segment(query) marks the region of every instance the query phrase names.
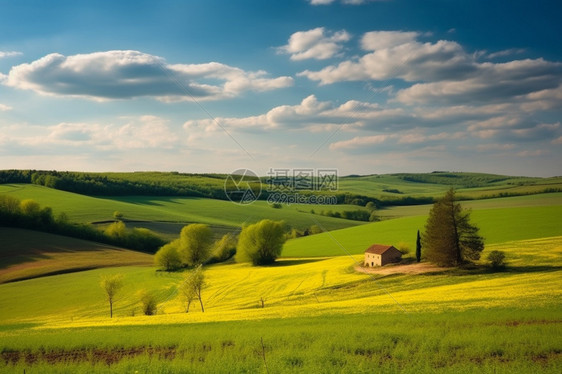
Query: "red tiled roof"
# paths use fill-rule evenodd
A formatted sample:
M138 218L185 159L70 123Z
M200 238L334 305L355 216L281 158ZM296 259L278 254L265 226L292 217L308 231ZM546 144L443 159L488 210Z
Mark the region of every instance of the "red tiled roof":
M384 245L377 244L375 244L371 246L365 251L365 253L369 253L381 255L388 250L395 247L392 246Z

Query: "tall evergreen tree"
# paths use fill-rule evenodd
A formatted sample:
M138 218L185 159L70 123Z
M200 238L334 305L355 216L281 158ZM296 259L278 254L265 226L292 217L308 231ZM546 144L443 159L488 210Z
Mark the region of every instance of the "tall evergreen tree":
M417 233L416 246L416 261L419 263L421 260L421 246L422 248L421 241L420 232L418 229Z
M478 235L478 228L470 223L470 212L462 209L461 205L456 202L454 189L452 187L442 199L434 203L425 226L425 231L422 242L427 260L442 266L457 266L466 261L475 260L479 259L481 253L484 248L483 238Z

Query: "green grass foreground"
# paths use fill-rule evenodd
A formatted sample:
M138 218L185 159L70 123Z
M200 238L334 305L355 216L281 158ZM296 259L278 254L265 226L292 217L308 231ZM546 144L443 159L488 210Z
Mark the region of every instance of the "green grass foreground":
M562 368L561 269L562 237L492 244L487 250L501 250L507 253L508 269L494 273L484 266L474 269L451 269L423 274L368 275L353 271L350 257L283 260L276 266L254 268L244 264L216 264L205 269L209 286L204 290L205 314L195 308L185 314L176 287L183 274L157 272L148 267L106 268L10 283L0 285L0 372L81 373L183 373L187 372L276 373L371 373L559 373ZM102 275L124 273L125 287L116 303L115 318L110 319L99 281ZM158 316L139 316L137 291L144 288L156 291L160 302ZM265 309L258 306L260 296L265 298Z
M48 330L38 330L30 326L3 326L0 342L0 369L12 372L72 373L184 373L188 372L209 373L343 373L539 373L559 373L562 368L562 348L559 337L562 333L562 321L559 308L529 309L501 308L437 313L379 313L375 310L365 315L337 315L253 321L144 326L100 327Z

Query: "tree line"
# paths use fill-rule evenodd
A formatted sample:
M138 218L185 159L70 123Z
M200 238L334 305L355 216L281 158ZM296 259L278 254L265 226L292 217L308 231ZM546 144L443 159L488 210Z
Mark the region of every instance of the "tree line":
M106 230L102 231L85 224L71 223L65 213L55 216L50 207L43 207L38 203L31 199L20 200L14 197L6 195L0 195L0 226L14 227L35 230L113 245L146 252L153 253L166 242L149 229L141 228L126 229L124 222L117 221L110 225Z
M155 264L163 270L168 271L174 271L184 268L194 268L200 265L222 262L234 257L237 262L250 262L254 265L266 265L274 263L277 258L281 254L282 248L288 236L287 227L283 221L276 221L265 219L254 224L244 226L238 236L231 234L225 234L221 239L214 241L212 231L207 224L191 224L183 227L178 238L160 248L155 255Z
M194 174L170 172L99 173L77 172L46 170L0 170L0 184L19 183L35 184L64 191L93 196L119 196L130 195L203 197L224 200L228 199L224 191L224 185L227 175L217 174ZM319 194L334 195L338 204L345 204L363 206L370 202L378 207L396 205L412 205L433 203L433 197L421 197L403 196L392 198L387 197L380 199L368 196L344 192L316 191L298 191L302 195ZM259 200L267 200L270 194L265 188L259 196ZM266 185L266 180L262 178L262 184Z

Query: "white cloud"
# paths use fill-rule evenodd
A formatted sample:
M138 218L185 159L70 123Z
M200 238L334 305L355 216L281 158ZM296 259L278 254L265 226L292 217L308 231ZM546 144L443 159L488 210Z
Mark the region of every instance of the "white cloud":
M236 97L247 91L266 91L293 85L293 79L289 77L268 78L264 71L248 72L238 68L215 62L203 64L167 64L163 58L136 51L116 50L69 56L53 53L31 63L22 64L12 68L3 84L22 89L26 89L48 95L82 97L95 100L126 99L143 96L152 97L164 101L188 100L195 98L202 100L212 100Z
M467 53L461 45L454 41L444 40L423 43L418 40L422 34L418 32L388 31L374 31L363 34L360 47L369 52L358 58L352 58L335 65L330 65L318 71L306 70L298 74L325 85L343 81L383 81L397 79L414 84L398 91L395 96L395 101L409 105L485 105L491 103L518 103L523 110L530 111L541 110L558 107L562 104L562 63L547 61L541 58L517 60L498 63L488 61L480 62L479 58L487 55L483 52L474 54ZM492 54L487 57L498 57L521 53L522 49L510 49Z
M398 78L407 81L438 81L453 78L457 79L469 75L475 70L473 58L466 53L458 43L451 41L440 41L433 43L422 43L412 40L417 33L396 31L398 32L374 32L366 34L361 41L364 49L376 49L372 52L364 55L357 60L348 60L336 65L328 66L319 71L304 71L297 74L319 82L323 84L330 84L342 81L376 80L380 81Z
M21 52L11 51L0 51L0 59L4 58L18 56L23 54Z
M562 144L562 136L561 136L557 138L553 140L552 139L552 144Z
M342 43L350 40L351 35L344 30L335 32L330 32L321 27L305 31L294 32L289 39L288 44L277 49L281 53L291 54L291 60L317 59L319 60L328 59L338 55L342 50Z
M471 76L465 77L460 76L456 79L426 83L418 83L397 92L396 99L401 102L406 104L439 102L444 104L455 103L477 102L487 103L494 101L500 102L547 90L558 88L562 81L562 64L541 59L527 59L495 64L491 63L474 64L474 68Z
M172 130L165 119L156 116L147 115L136 117L125 117L118 119L114 123L104 124L97 123L75 122L71 123L65 122L50 126L12 125L9 131L9 140L14 146L27 147L33 147L38 151L48 149L52 152L73 152L77 149L87 150L91 152L100 151L121 151L137 149L148 150L155 149L170 149L176 147L184 136L183 128L176 132Z
M355 148L372 146L381 144L385 142L390 139L393 135L373 135L371 136L361 136L355 137L349 140L340 141L333 143L329 146L330 150L355 149Z
M517 54L521 54L526 52L526 50L521 48L511 48L513 49L508 49L491 53L490 53L486 56L491 59L492 59L500 57L505 57Z
M365 33L361 40L361 47L367 51L375 51L381 49L386 49L408 43L413 43L420 34L417 32L386 31L385 31L374 31Z
M5 104L1 104L0 102L0 111L8 111L14 109L10 106Z

